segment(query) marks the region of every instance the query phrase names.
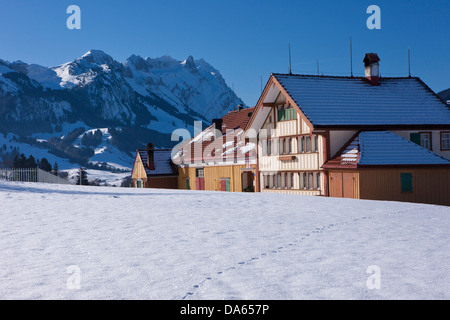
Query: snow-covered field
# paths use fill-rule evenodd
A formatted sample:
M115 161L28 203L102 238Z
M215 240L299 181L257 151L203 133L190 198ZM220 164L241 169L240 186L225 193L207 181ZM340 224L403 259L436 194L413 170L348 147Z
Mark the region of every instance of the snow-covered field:
M121 188L69 186L1 182L0 190L0 299L257 299L450 299L450 207L391 202L364 201L287 195L222 193L173 190L141 190Z

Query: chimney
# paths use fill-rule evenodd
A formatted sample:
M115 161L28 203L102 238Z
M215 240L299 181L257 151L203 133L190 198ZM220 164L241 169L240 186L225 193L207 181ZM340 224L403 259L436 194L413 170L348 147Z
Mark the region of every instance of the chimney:
M214 127L214 129L218 130L222 135L222 130L223 120L221 119L213 119L212 123ZM217 138L216 133L216 131L214 131L214 137Z
M369 82L371 85L375 86L379 85L379 63L380 59L376 53L367 53L363 61L365 66L365 77Z
M147 156L147 166L149 170L155 170L154 157L154 146L152 143L148 143L146 146Z
M244 107L243 104L239 104L238 106L238 110L240 113L241 109L242 111Z

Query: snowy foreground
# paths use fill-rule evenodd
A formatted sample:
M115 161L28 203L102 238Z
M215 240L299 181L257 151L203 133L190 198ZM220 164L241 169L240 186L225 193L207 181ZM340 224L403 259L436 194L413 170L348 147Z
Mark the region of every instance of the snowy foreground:
M0 188L0 299L253 299L257 300L278 299L450 299L450 207L391 202L364 201L287 195L218 193L174 190L140 190L119 188L67 186L2 182Z

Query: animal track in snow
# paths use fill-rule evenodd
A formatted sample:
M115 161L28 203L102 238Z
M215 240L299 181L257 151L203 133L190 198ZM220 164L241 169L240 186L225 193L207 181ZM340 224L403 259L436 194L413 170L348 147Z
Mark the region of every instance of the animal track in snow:
M231 270L235 270L239 267L243 267L248 264L257 260L263 259L273 254L277 254L288 249L292 249L292 248L306 239L310 239L315 234L319 234L328 229L336 227L340 225L345 225L349 223L348 221L342 221L344 222L328 224L327 226L317 227L297 239L288 244L284 246L280 246L275 249L264 252L260 254L256 258L255 256L247 260L240 261L234 266L229 267L223 271L219 271L215 273L217 276L216 278ZM186 299L188 297L195 295L195 290L197 290L204 284L208 281L213 280L213 277L207 277L199 283L192 286L193 290L186 293L182 300ZM373 217L365 217L352 218L350 222L355 222L373 219ZM384 214L387 216L395 215L407 212L409 210L404 210L402 211L395 212Z

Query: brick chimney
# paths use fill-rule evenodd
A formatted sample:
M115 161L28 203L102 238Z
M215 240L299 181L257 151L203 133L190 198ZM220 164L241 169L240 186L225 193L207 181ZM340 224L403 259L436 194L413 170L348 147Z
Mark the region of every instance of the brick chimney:
M223 124L223 120L221 119L213 119L212 123L214 127L213 126L214 134L214 138L220 138L217 135L218 132L214 130L218 130L220 132L220 136L222 134Z
M365 77L369 82L371 85L375 86L379 85L379 63L380 59L376 53L367 53L363 61L365 66Z
M148 143L146 146L147 156L147 166L149 170L155 170L154 157L154 146L152 143Z

